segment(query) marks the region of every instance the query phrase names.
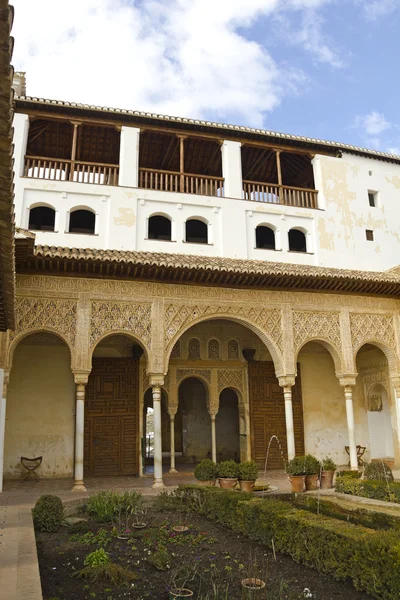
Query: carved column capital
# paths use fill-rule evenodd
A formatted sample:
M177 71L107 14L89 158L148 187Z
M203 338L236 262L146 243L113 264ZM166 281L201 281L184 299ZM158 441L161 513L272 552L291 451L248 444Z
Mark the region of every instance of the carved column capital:
M7 389L9 381L10 373L10 371L6 370L4 370L3 377L3 382L2 397L5 398L7 397Z
M90 371L73 371L74 381L77 386L86 386L88 382L88 378L90 374Z
M164 385L164 381L165 377L163 373L148 373L150 384L152 388L157 387L161 387Z
M286 375L278 378L280 387L284 388L289 388L289 391L295 384L295 375Z
M356 382L357 373L351 373L353 374L348 374L344 375L342 374L338 376L339 383L342 387L347 388L351 388L355 386Z

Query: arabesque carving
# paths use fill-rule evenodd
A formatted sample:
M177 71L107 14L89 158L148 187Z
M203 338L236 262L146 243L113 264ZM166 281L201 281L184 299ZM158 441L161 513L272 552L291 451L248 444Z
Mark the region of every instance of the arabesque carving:
M150 347L151 341L151 303L145 303L122 302L104 301L98 302L96 301L92 303L90 330L90 345L93 346L105 333L115 331L125 331L136 337Z
M372 341L382 342L382 344L389 347L396 353L396 344L393 317L379 314L359 313L350 313L350 320L352 343L353 350L357 350L365 343Z
M58 333L69 342L72 347L75 345L76 337L77 305L76 300L48 298L39 298L25 297L16 299L16 331L10 332L9 339L10 343L18 334L28 330L39 329L46 329Z
M294 348L296 353L300 349L302 345L309 340L318 338L330 341L340 352L341 346L340 319L339 313L329 312L293 311Z
M238 390L243 393L244 384L243 383L243 369L218 369L217 375L218 387L218 395L224 388L234 388Z
M176 383L178 384L184 379L188 377L199 377L204 379L211 384L211 369L199 369L189 368L187 369L176 369Z

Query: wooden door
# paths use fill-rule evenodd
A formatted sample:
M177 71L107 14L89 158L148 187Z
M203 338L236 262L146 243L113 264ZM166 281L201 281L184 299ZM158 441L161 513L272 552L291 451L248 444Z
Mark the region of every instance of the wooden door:
M92 371L89 377L86 393L85 410L85 434L84 465L85 475L101 476L130 475L137 474L139 469L139 443L138 418L139 398L138 387L139 361L132 358L93 358L92 365Z
M264 466L268 446L271 436L275 435L279 438L285 462L287 458L287 444L284 401L283 389L279 386L279 382L275 375L274 362L264 362L253 361L248 363L249 373L249 390L252 457L260 466ZM298 365L298 374L295 384L292 389L296 455L304 455L304 434L300 371L300 365ZM268 468L283 468L283 458L276 440L272 440L268 461Z

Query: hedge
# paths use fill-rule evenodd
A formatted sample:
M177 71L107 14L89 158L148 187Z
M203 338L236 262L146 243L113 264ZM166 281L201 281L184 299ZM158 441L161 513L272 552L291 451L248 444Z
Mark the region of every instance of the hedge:
M369 480L353 479L346 477L336 477L335 491L343 493L367 498L400 503L400 483L398 482L389 483L379 480Z
M217 488L202 488L195 486L182 486L177 493L184 498L186 507L208 518L271 548L273 539L275 549L289 555L296 561L315 568L322 573L330 574L338 580L351 579L356 589L365 591L376 598L387 600L398 600L400 585L400 534L396 531L378 531L309 512L294 507L288 503L273 499L249 498L249 494L221 490Z

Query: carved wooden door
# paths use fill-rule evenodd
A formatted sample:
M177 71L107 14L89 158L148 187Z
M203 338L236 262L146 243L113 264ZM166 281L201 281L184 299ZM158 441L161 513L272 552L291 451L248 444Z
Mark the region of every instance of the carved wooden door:
M139 361L132 358L93 358L92 365L92 371L89 377L86 393L85 410L85 438L84 461L85 475L104 476L137 474L139 466L139 447L138 414L139 401L138 386Z
M268 461L268 468L283 468L284 464L282 456L287 460L287 445L284 400L283 392L275 375L274 362L253 361L248 363L249 371L249 389L252 455L254 459L260 466L264 466L268 445L273 435L277 436L281 445L282 453L276 440L272 440ZM304 454L304 434L300 371L300 367L298 364L298 374L295 384L292 389L296 455Z

